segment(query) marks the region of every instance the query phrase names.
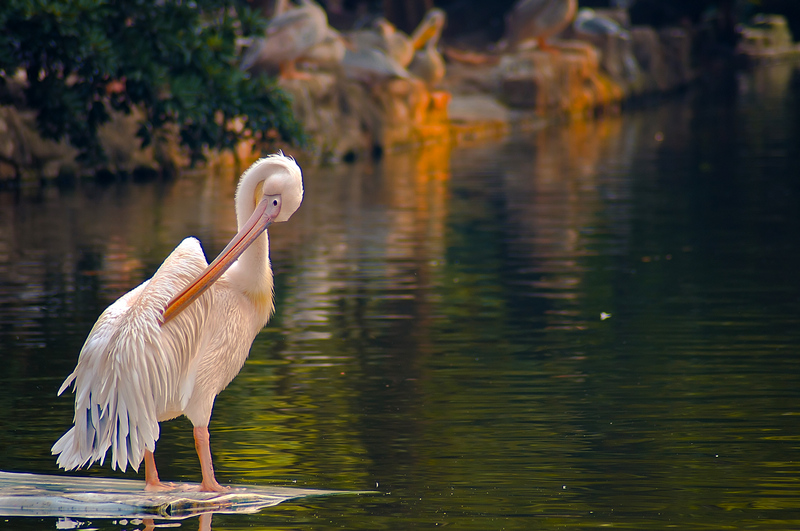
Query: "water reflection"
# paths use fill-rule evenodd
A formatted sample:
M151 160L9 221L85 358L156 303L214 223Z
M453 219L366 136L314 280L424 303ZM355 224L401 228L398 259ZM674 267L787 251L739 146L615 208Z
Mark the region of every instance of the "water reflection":
M730 79L729 90L706 91L595 121L564 124L505 142L392 155L378 164L306 169L306 202L290 222L271 231L278 314L256 341L244 371L218 399L210 429L220 481L356 490L378 488L385 496L318 500L278 506L252 518L214 515L214 528L302 526L364 528L449 524L461 528L560 526L789 528L797 525L797 404L799 286L796 275L799 189L796 176L800 115L792 68ZM117 296L148 276L184 235L199 236L212 256L236 229L231 205L236 173L196 174L168 183L115 183L0 197L0 347L7 372L0 375L0 423L15 430L0 430L0 469L54 473L49 447L69 423L71 403L53 396L99 312ZM165 423L158 450L163 477L198 480L188 422ZM92 468L90 474L113 475L108 469Z

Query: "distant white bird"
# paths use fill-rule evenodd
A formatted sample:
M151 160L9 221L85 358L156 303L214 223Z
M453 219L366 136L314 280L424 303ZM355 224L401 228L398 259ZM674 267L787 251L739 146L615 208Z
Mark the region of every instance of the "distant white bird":
M301 170L292 158L277 154L259 160L242 175L234 198L239 232L209 266L197 239L187 237L168 257L152 278L117 300L102 313L83 346L75 369L60 388L59 395L73 382L75 393L74 426L56 442L52 449L59 466L68 470L103 462L110 447L112 467L125 471L129 462L136 471L144 458L146 490L163 490L171 488L159 480L153 455L159 435L159 423L185 414L194 425L195 444L202 470L201 491L224 490L215 479L209 444L208 426L215 398L241 370L253 340L274 311L273 276L269 259L268 225L288 220L301 204L303 193Z
M272 73L279 73L282 78L290 79L306 77L308 75L296 70L295 63L316 46L323 42L330 35L327 16L322 7L312 0L300 0L300 5L287 8L279 7L275 15L269 20L264 37L256 40L243 56L240 67L243 70Z
M346 48L342 64L343 71L348 78L359 80L368 83L373 83L392 78L410 78L409 72L381 50L372 48L354 48Z
M434 86L444 78L446 71L445 61L437 48L446 20L446 15L444 11L438 8L432 8L427 13L411 37L415 52L413 59L408 69L411 74L420 79L430 86Z
M354 49L360 50L377 49L389 57L402 68L407 68L412 59L415 51L410 37L382 17L377 19L368 27L349 32L347 36Z
M337 31L331 27L327 27L325 36L323 40L306 52L299 60L299 62L322 70L338 70L340 67L346 53L347 45L343 36Z
M572 21L577 10L577 0L518 0L506 17L506 32L501 48L517 50L523 42L533 39L538 41L539 48L545 50L550 48L547 43L547 39L562 32Z
M380 18L376 23L376 27L383 41L382 47L386 53L396 61L401 66L405 68L408 66L413 58L414 48L411 38L384 18Z

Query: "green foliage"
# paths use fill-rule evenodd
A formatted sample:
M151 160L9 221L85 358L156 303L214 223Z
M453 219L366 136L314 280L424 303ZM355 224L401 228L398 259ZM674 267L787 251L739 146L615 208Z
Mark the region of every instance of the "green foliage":
M177 124L182 143L189 148L193 162L202 158L203 148L230 149L247 137L277 136L291 142L304 143L304 135L292 114L288 98L270 78L252 77L238 68L239 54L237 39L263 34L265 21L239 0L3 0L0 6L0 93L9 101L8 79L22 70L28 76L24 93L26 105L38 111L37 126L45 138L66 138L81 151L81 157L90 164L104 160L97 134L98 126L109 120L108 107L128 113L134 104L143 109L146 114L139 132L145 146L151 142L156 131L168 124ZM230 119L240 117L244 127L231 128Z

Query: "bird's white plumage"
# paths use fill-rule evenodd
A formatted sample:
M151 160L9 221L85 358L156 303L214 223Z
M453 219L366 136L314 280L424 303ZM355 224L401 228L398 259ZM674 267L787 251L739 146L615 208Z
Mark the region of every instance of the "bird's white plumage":
M408 68L409 72L430 86L436 85L444 78L446 71L445 61L437 49L438 42L445 24L446 18L445 12L438 8L432 8L426 14L423 20L415 31L412 37L415 46L418 47Z
M51 448L62 468L71 469L88 466L97 461L103 462L110 448L112 452L112 467L126 470L128 463L137 470L147 450L154 451L159 435L159 422L185 414L196 427L208 425L215 396L224 389L241 369L253 340L273 311L273 282L268 253L268 238L265 230L212 286L172 319L162 325L162 314L172 298L202 274L208 266L199 242L188 237L171 253L153 277L122 297L105 310L92 329L81 351L76 368L59 390L59 395L74 382L75 404L74 426ZM283 202L277 221L286 221L299 206L303 193L300 169L290 157L274 155L256 162L240 179L236 200L237 218L241 229L262 196L281 197Z
M59 395L74 381L76 391L74 425L53 447L53 452L59 454L58 465L66 469L84 467L97 460L103 462L108 449L112 449L112 466L125 470L129 461L136 469L142 460L145 448L153 451L159 435L158 419L171 409L179 411L191 395L192 385L188 373L196 356L208 315L203 309L213 307L214 289L208 290L197 303L176 317L175 322L163 327L159 326L159 317L170 299L204 270L207 264L199 243L195 238L187 238L173 251L153 277L119 299L104 311L92 329L82 349L77 366L61 387Z
M281 64L292 62L302 57L329 36L327 14L317 3L311 0L301 0L300 6L294 6L283 12L276 14L268 23L264 37L256 40L243 56L240 69L275 73Z
M506 29L505 40L507 45L513 50L529 39L547 39L563 31L571 22L575 15L577 8L578 0L518 0L506 17Z

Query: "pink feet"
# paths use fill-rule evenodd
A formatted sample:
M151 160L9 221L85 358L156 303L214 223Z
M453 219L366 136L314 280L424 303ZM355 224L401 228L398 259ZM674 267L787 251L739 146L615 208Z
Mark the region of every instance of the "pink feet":
M216 481L214 473L210 449L208 428L204 426L194 428L195 447L201 464L202 482L198 487L188 487L184 485L172 483L164 483L159 480L153 453L149 450L145 450L145 492L161 492L175 490L198 490L202 492L224 492L230 490L230 487L224 487Z
M145 486L145 492L160 492L176 490L180 488L180 486L170 482L164 483L159 481L155 483L151 483L146 481Z
M199 489L202 492L224 492L230 490L230 487L223 487L215 480L210 483L202 482Z

